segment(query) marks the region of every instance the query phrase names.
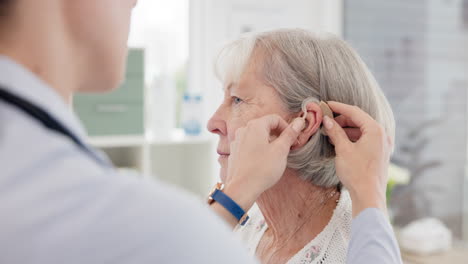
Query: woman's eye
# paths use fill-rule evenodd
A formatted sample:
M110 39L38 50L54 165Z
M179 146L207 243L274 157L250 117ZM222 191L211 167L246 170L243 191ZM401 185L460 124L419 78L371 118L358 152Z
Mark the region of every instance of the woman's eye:
M233 97L233 102L236 106L237 105L243 102L243 100L237 97L233 96L232 99Z

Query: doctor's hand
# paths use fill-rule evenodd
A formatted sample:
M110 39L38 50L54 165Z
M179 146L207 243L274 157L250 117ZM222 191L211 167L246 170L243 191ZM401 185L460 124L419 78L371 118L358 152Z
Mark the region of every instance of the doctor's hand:
M333 112L341 115L334 120L328 117L324 118L324 125L331 141L335 146L336 157L335 164L337 175L345 187L349 190L353 204L353 217L357 216L360 212L367 208L377 208L383 210L386 214L386 188L388 177L387 173L392 146L391 140L382 126L366 113L357 107L335 102L327 102Z
M290 124L280 117L276 115L269 115L258 119L252 120L244 127L237 129L235 136L235 140L231 143L230 150L229 163L225 185L225 192L245 209L249 209L256 200L258 196L278 182L286 169L287 162L287 158L291 148L304 126L304 121L300 118L296 119ZM272 135L280 135L276 137L272 137Z

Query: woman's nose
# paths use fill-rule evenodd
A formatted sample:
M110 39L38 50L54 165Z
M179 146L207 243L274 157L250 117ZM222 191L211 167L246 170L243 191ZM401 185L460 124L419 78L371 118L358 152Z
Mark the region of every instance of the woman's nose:
M226 123L224 119L222 117L220 109L218 109L213 115L208 122L207 127L208 131L210 132L222 136L220 135L225 135L227 134Z

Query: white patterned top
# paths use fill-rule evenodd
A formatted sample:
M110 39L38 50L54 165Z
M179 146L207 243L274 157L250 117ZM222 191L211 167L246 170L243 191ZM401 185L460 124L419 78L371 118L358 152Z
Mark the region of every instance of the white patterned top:
M348 244L350 239L352 216L352 203L348 191L342 189L339 201L327 226L314 238L287 262L289 264L327 264L346 263L346 257ZM257 204L254 205L249 212L250 219L245 226L236 226L234 232L240 236L242 240L246 245L251 255L255 256L257 247L268 226Z

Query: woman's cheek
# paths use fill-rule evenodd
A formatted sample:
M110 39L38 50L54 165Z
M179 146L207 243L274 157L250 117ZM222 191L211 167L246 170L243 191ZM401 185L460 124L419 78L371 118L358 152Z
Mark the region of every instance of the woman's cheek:
M228 134L229 143L232 143L235 139L235 137L237 129L241 128L241 127L245 126L246 122L245 124L237 123L236 124L232 124L234 125L232 126L227 130L229 131Z

